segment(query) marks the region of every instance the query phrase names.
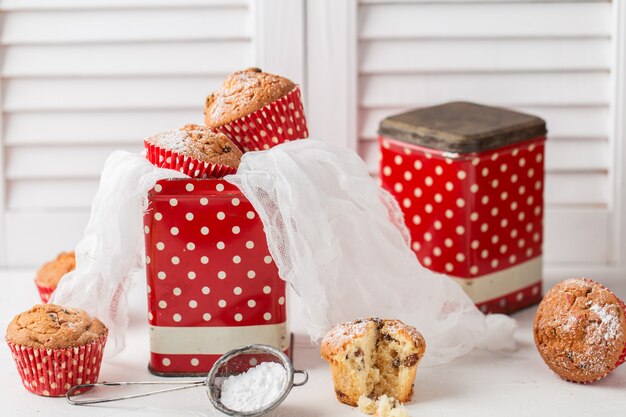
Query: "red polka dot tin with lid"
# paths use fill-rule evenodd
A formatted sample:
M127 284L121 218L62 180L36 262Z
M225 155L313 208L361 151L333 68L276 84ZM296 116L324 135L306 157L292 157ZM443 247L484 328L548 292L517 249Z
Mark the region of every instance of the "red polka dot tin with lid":
M423 266L454 278L484 312L510 313L540 301L542 276L543 208L545 122L537 117L503 109L462 102L455 102L392 116L382 121L379 131L381 185L395 196L402 209L412 237L412 248Z
M144 216L146 255L146 266L151 355L149 368L153 373L163 375L206 375L214 363L221 355L234 348L253 343L269 344L286 352L290 349L286 323L285 282L279 277L277 268L269 252L262 224L251 204L235 186L221 179L186 179L182 180L160 180L148 194L148 209ZM259 358L250 357L250 365L254 365Z

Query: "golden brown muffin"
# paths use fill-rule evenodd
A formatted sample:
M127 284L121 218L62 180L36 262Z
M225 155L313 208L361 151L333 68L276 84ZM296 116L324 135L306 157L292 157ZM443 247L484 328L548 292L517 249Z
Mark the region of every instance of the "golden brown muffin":
M330 363L337 399L344 403L355 407L362 394L373 399L385 395L394 398L401 402L408 402L413 394L413 387L417 366L424 354L426 345L423 337L414 327L409 326L398 320L384 320L376 318L369 318L338 324L324 337L321 347L321 356Z
M595 381L607 375L617 364L626 344L626 322L623 305L615 295L601 285L590 280L580 279L570 279L557 284L545 295L536 312L534 323L534 335L537 348L544 361L553 371L566 380L583 383Z
M257 68L249 68L245 70L235 72L229 75L220 89L207 97L205 107L205 122L208 127L215 128L231 122L262 108L268 104L273 102L293 90L296 86L292 81L280 76L263 72Z
M239 166L242 154L238 147L224 134L207 128L203 126L192 124L187 124L178 130L166 131L146 139L147 142L152 144L193 158L205 162L224 165L235 168Z
M35 279L36 283L41 286L46 287L56 288L60 280L65 274L74 270L76 266L75 253L71 251L69 252L62 252L53 260L46 263L37 271Z
M40 304L14 317L7 328L6 337L7 341L16 345L32 348L60 349L83 346L99 339L108 332L106 326L99 320L80 309L68 308L52 304Z

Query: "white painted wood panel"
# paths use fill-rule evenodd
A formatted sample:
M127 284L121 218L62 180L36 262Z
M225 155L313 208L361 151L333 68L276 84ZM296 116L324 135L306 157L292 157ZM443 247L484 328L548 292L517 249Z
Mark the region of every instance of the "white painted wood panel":
M50 209L89 209L89 208L98 188L99 183L99 179L89 179L83 178L67 180L54 180L37 178L30 180L18 180L10 181L7 188L7 194L8 210L16 211L32 209L39 209L44 206Z
M14 112L5 114L4 142L6 146L22 145L56 145L79 144L85 145L96 144L138 144L144 138L158 132L179 127L188 123L203 123L203 111L196 106L187 110L178 110L170 109L147 111L149 110L127 111L116 110L106 111L54 111L40 112L34 111Z
M98 178L107 157L115 150L123 150L135 152L140 152L143 148L143 143L128 145L58 146L19 147L10 147L6 149L6 179L10 181L16 179L80 178Z
M252 49L250 41L210 41L188 42L103 44L23 45L6 47L4 51L3 73L5 78L24 77L66 77L70 76L85 77L146 76L170 76L183 75L200 76L215 75L220 77L231 72L233 68L242 68L251 62ZM216 57L228 57L228 59L216 59Z
M547 264L554 265L576 265L596 263L607 264L609 257L609 211L601 208L548 208L545 213L544 224L544 259Z
M145 7L171 8L197 6L248 6L249 0L56 0L52 1L48 0L0 0L0 10L10 11L23 10L38 10L42 9L51 10L61 10L68 9L72 10L81 9L119 9Z
M4 87L5 94L3 107L5 112L24 111L69 110L79 111L84 110L155 109L186 109L195 108L202 112L207 94L220 86L223 77L206 77L165 78L159 77L115 78L17 78L5 80Z
M82 236L89 217L89 209L73 209L71 210L49 211L35 210L9 211L4 214L6 225L6 246L7 266L16 267L35 266L55 257L57 253L74 248Z
M524 106L559 106L568 107L573 106L606 105L610 98L609 73L551 73L539 74L535 73L457 74L424 74L418 75L396 74L364 75L360 76L359 85L361 98L360 102L363 107L400 107L423 106L427 104L461 100L477 101L488 104L496 103L511 107Z
M3 29L0 41L3 45L110 42L149 41L158 41L250 39L250 25L247 7L222 7L217 10L203 7L193 8L183 8L162 9L92 10L75 9L62 11L36 10L32 11L16 11L6 14L3 21Z
M418 4L401 4L391 2L382 4L364 4L360 6L359 27L359 38L364 39L423 38L440 37L448 38L487 37L579 37L585 36L598 37L609 37L611 29L611 5L607 3L563 3L559 2L534 4L515 3L509 4Z
M508 72L531 71L535 72L572 71L608 71L611 65L611 46L608 38L574 39L547 39L429 39L425 40L405 39L378 40L362 41L359 46L360 55L359 70L362 74L382 73L475 72Z

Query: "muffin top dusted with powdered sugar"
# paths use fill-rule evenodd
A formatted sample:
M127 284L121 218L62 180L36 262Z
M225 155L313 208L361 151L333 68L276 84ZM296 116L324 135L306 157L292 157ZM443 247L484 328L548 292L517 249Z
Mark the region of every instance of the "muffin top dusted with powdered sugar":
M570 279L555 285L545 296L538 308L534 322L534 333L537 349L548 366L556 373L564 379L575 382L592 382L606 376L618 363L626 345L626 321L623 304L614 294L600 284L584 279Z
M205 162L224 165L235 168L239 166L242 154L238 147L224 134L196 124L189 124L182 127L178 130L172 130L163 132L146 139L146 142L159 147L165 149Z
M83 310L74 308L67 308L52 304L36 305L30 309L14 317L7 328L6 337L7 341L13 344L33 348L60 349L83 346L99 339L108 333L106 326L99 320Z
M218 127L245 116L275 101L293 90L296 86L293 82L286 78L274 74L266 73L257 68L249 68L245 70L235 72L229 75L219 90L209 95L206 100L205 111L205 122L208 127Z

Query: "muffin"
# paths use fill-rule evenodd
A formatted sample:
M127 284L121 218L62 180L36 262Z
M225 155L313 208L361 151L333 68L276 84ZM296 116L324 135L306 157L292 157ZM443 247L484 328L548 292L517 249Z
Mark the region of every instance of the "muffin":
M46 396L63 396L74 385L93 383L97 381L108 330L102 322L79 309L67 308L52 304L38 305L14 317L7 329L5 338L11 351L24 386L30 392Z
M555 285L545 296L539 306L534 319L534 337L538 351L549 368L562 378L571 382L586 383L597 381L607 375L624 361L626 342L626 323L624 305L615 295L603 286L588 279L570 279Z
M367 318L336 325L323 339L321 347L321 355L330 365L336 396L339 401L352 406L356 406L360 397L364 396L374 399L386 395L404 403L410 400L413 394L413 387L417 366L425 352L425 341L421 334L413 327L409 326L398 320L384 320L376 318Z
M62 277L67 273L73 271L76 266L75 253L72 251L68 252L62 252L53 260L46 263L37 271L35 278L35 283L38 289L40 297L43 303L47 303Z
M240 162L242 154L235 144L224 134L195 124L188 124L177 130L166 131L145 139L146 154L149 161L156 166L180 171L194 178L219 177L236 172Z
M218 129L227 135L245 151L267 149L277 144L290 140L309 137L298 85L283 77L263 72L257 68L250 68L245 70L235 72L228 76L221 88L207 97L205 105L205 122L208 127Z

